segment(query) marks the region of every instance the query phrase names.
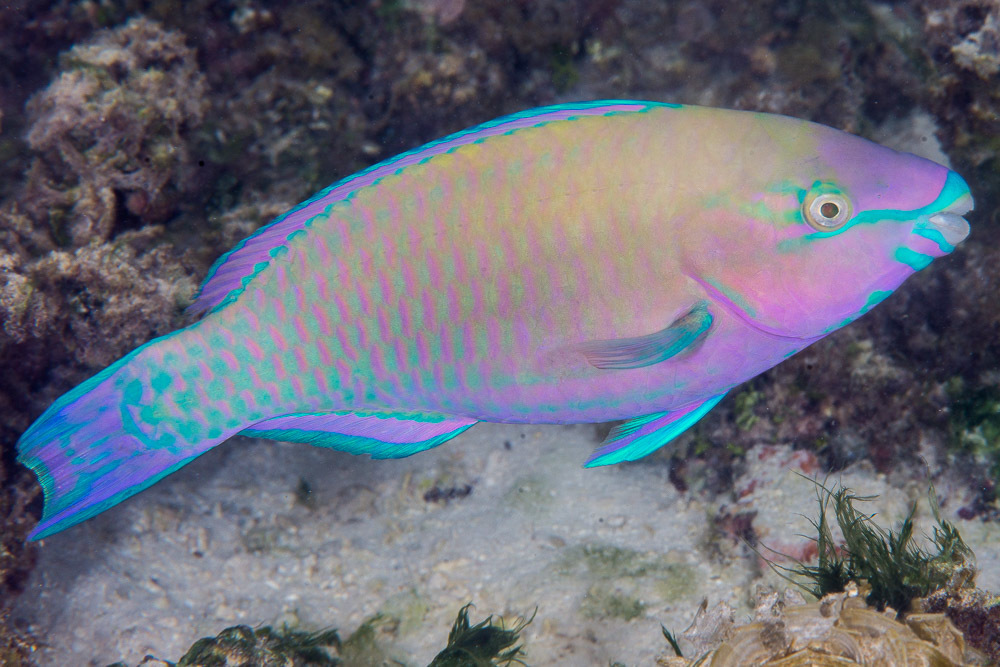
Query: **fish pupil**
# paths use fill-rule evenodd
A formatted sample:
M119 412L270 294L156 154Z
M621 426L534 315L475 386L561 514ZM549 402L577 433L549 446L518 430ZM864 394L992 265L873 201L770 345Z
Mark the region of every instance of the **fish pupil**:
M820 210L822 216L828 219L833 219L837 217L840 211L839 207L834 203L830 202L826 202L821 205Z

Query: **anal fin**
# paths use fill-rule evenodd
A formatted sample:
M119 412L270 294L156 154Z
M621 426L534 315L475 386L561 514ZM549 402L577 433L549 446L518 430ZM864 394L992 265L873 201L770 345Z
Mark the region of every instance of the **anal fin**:
M432 448L456 436L477 422L473 419L410 414L402 415L374 413L333 412L312 414L289 414L255 423L252 427L241 431L241 435L310 444L355 454L367 454L376 459L401 458Z
M724 393L679 410L642 416L631 419L614 428L604 441L585 462L585 467L593 467L637 460L662 447L692 426L716 405L726 395Z

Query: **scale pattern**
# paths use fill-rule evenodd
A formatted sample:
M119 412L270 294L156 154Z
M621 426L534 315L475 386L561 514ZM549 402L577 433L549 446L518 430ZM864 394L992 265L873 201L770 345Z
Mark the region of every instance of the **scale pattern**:
M195 325L146 344L57 400L20 438L19 459L39 476L46 495L44 518L32 536L43 537L93 516L147 487L236 433L309 443L384 458L410 455L446 441L478 421L564 423L628 419L588 461L592 466L645 456L693 424L733 388L866 312L928 262L953 250L933 223L935 213L972 207L967 187L958 175L931 162L883 148L842 132L791 118L635 101L603 101L549 107L509 116L429 144L336 183L254 234L217 262L191 308L207 315ZM850 200L853 218L840 230L818 231L804 219L806 204L818 191Z

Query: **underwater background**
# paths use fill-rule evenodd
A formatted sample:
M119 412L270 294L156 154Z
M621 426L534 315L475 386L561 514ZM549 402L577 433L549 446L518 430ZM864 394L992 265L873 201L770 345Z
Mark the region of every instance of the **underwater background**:
M878 2L575 0L374 0L361 2L133 1L14 1L0 8L0 663L50 665L137 664L147 653L175 661L198 639L238 624L370 632L355 642L354 664L427 664L446 643L449 625L465 602L476 604L471 616L535 617L520 635L529 664L650 664L668 649L659 624L679 630L689 626L703 600L730 605L739 620L753 615L761 586L788 587L753 550L769 547L805 561L817 554L809 518L816 508L816 488L806 477L835 481L876 499L863 507L888 526L900 521L917 500L917 532L931 532L934 517L924 500L932 483L944 518L956 525L977 557L979 588L1000 592L1000 336L1000 218L1000 2L984 0ZM30 472L14 464L16 438L56 397L143 342L191 322L183 312L213 260L250 232L326 185L401 151L500 115L545 104L604 98L632 98L774 112L814 120L949 164L969 182L976 200L971 236L954 253L915 275L879 308L740 388L672 446L636 463L586 471L581 465L609 427L481 425L438 449L400 461L375 461L306 446L235 438L149 490L91 521L35 544L24 540L41 513L41 492ZM991 606L976 641L1000 657L1000 614Z

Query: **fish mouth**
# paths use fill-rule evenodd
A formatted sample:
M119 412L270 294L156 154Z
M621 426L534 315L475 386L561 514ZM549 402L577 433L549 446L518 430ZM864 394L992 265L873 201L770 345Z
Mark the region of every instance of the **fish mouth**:
M947 252L966 239L970 232L970 226L968 222L963 216L974 208L974 200L966 187L966 191L947 207L931 214L920 216L917 220L913 231L918 235L944 242L948 247L940 248Z
M928 221L931 225L941 233L944 238L950 245L955 246L966 238L970 231L970 227L967 221L960 215L950 212L942 212L931 216Z

